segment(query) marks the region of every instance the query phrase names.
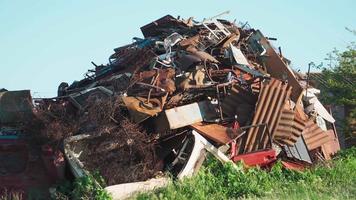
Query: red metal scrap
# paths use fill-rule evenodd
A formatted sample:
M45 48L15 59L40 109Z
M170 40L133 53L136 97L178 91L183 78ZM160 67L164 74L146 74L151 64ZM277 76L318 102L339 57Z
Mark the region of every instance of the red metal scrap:
M232 158L233 162L243 161L247 166L260 166L262 167L270 165L272 163L277 160L275 150L271 149L267 150L266 150L255 152L239 155L232 155Z

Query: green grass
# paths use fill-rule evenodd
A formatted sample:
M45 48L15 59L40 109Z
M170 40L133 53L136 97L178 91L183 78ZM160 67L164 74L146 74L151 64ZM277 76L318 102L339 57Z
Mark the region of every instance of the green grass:
M56 187L56 191L52 199L61 200L111 200L112 198L103 188L105 185L104 179L100 176L98 172L93 173L83 177L78 178L72 183L68 181L66 181L60 184ZM98 186L99 183L102 187Z
M165 188L147 193L139 194L136 198L140 200L145 199L247 199L343 199L356 199L356 148L354 147L339 154L336 159L326 164L317 166L302 172L287 170L283 169L280 163L274 166L272 170L269 172L254 168L247 170L236 171L231 165L223 165L213 159L208 159L208 161L198 174L192 178L187 178L182 181L174 181Z

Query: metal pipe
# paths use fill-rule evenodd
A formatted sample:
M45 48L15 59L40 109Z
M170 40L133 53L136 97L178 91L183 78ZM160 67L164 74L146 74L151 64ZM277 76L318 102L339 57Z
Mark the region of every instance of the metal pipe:
M311 61L308 65L307 79L306 92L305 94L307 98L307 91L309 86L310 76L310 71L311 65L314 65L313 61L312 63Z

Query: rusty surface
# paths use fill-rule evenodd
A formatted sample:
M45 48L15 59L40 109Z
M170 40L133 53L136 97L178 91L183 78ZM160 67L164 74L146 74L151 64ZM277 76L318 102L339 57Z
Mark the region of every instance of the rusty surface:
M225 144L229 142L235 136L233 131L229 128L218 124L211 124L197 123L190 126L192 127L192 128L205 137L206 137L220 144Z
M304 130L302 134L309 150L313 150L321 146L329 141L330 141L330 136L324 131L315 123L312 121L308 121Z
M162 108L165 101L165 97L161 98L152 98L148 100L146 98L138 97L122 97L122 99L125 105L129 111L130 113L131 120L132 120L137 123L139 123L148 118L156 115L162 111Z
M172 94L176 89L175 82L174 83L175 70L170 68L168 69L160 69L152 70L148 71L138 72L134 74L131 81L131 85L128 90L128 95L133 96L145 96L143 97L150 96L159 97L164 95L168 93L168 94Z
M270 83L267 83L262 86L261 92L257 103L256 108L253 119L252 124L256 124L267 123L269 130L273 136L281 114L284 103L287 99L289 97L291 88L286 84L282 84L282 82L275 79L272 79ZM268 136L264 134L262 135L261 129L258 127L252 128L248 131L246 139L246 145L243 152L249 152L265 148L267 144L268 140L267 141Z
M274 135L274 139L282 144L285 144L289 146L293 146L301 135L305 127L305 122L299 118L295 112L295 111L284 108L282 112L281 117L277 126L276 131Z
M295 108L296 114L296 118L297 116L300 120L304 121L307 121L308 119L308 115L304 113L304 110L301 104L297 102L299 102L301 101L297 101Z
M340 152L340 144L338 139L335 135L334 131L333 130L329 130L325 133L329 136L329 141L325 143L321 146L321 149L325 159L328 160L332 159L332 156L336 154L339 150Z

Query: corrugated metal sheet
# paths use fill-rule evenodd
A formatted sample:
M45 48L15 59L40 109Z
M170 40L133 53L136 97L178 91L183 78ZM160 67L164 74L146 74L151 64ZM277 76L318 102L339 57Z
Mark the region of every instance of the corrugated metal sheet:
M303 133L302 133L306 143L309 150L313 150L321 146L331 140L328 134L320 128L317 124L312 121L308 121L304 130Z
M336 154L340 149L340 144L338 139L334 132L335 131L329 130L325 133L328 135L329 135L329 141L322 145L322 148L321 148L325 159L328 160L330 160L334 154Z
M296 115L295 111L284 108L282 112L281 118L274 134L274 138L273 139L283 144L285 144L289 146L293 146L297 141L300 136L301 136L303 131L305 127L305 122L300 119Z
M252 124L258 124L267 123L268 125L269 132L272 133L272 138L276 128L281 116L283 106L285 102L289 97L291 93L291 87L285 84L278 80L272 78L270 82L263 85L261 91L257 104ZM267 132L263 133L263 129L259 127L249 129L245 141L241 144L245 144L243 149L242 147L239 151L245 153L257 150L266 148L268 141L268 137Z

